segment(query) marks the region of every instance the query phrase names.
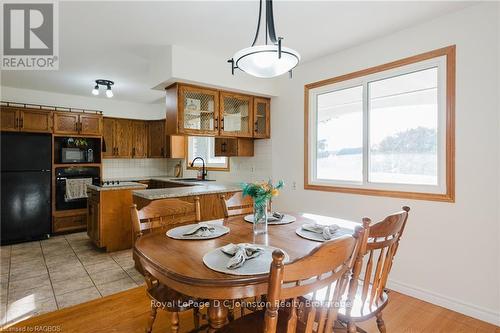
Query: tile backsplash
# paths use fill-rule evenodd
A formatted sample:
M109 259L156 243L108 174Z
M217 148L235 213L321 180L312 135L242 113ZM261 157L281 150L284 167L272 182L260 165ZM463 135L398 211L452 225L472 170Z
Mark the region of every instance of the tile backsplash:
M133 177L167 176L173 176L175 164L178 163L178 160L156 158L154 159L103 159L103 171L102 173L103 179L115 179Z
M230 157L230 171L208 171L208 178L219 181L236 183L253 181L268 180L272 174L271 149L271 140L255 140L255 153L254 157ZM195 170L187 170L185 160L173 159L103 159L103 179L140 178L155 176L169 176L174 177L175 167L181 161L183 165L183 177L196 177L197 173Z

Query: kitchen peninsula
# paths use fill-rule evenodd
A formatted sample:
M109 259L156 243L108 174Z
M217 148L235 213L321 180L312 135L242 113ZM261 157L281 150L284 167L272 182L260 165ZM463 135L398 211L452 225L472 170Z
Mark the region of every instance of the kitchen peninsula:
M139 209L145 206L150 202L154 200L170 198L181 198L186 201L192 202L199 197L201 217L201 221L206 220L216 219L224 217L224 212L220 198L222 194L230 196L236 192L240 192L241 188L238 184L212 181L197 181L193 179L186 180L171 178L154 178L153 181L158 181L167 183L168 187L162 188L139 190L133 191L133 200Z
M97 247L105 248L107 252L112 252L131 248L133 243L131 226L130 209L132 203L136 203L139 209L147 205L154 200L170 198L179 198L184 201L192 202L199 200L201 220L211 220L225 217L221 201L222 193L227 197L242 190L238 184L209 181L199 181L194 179L163 177L153 177L145 179L132 179L114 184L104 184L100 186L88 185L88 210L87 233Z

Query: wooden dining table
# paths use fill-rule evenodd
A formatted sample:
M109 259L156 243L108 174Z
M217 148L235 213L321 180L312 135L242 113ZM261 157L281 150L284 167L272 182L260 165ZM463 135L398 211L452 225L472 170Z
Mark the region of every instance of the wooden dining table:
M217 272L207 267L203 262L203 256L210 251L231 243L252 243L272 246L284 250L290 257L290 262L299 259L307 255L310 251L319 246L321 242L305 239L296 234L295 230L305 223L337 224L342 228L354 230L361 223L330 217L305 213L286 213L296 217L296 221L291 223L278 225L269 225L267 234L253 235L253 224L246 222L242 216L232 217L213 221L209 223L219 223L229 227L230 232L218 238L202 240L181 240L169 238L164 232L145 235L137 240L134 247L134 260L139 261L141 266L162 283L179 292L197 299L208 300L208 319L210 331L214 331L224 326L227 320L228 308L225 304L228 300L233 300L261 296L267 293L268 274L252 275L234 275ZM179 226L174 224L171 228Z

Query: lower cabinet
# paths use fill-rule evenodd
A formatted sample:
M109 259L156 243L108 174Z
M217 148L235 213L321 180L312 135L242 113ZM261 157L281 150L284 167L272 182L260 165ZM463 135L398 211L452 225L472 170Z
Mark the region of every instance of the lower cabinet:
M103 248L110 252L132 248L132 232L130 208L132 204L132 189L118 189L101 191L90 190L87 211L87 233L96 246Z
M52 230L54 234L55 233L84 230L87 224L85 210L81 213L75 212L71 213L71 215L53 216Z

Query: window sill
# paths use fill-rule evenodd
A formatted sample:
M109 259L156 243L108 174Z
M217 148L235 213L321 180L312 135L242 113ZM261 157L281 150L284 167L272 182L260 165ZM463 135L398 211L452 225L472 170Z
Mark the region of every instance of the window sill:
M454 193L447 193L443 194L433 193L411 192L388 190L384 190L361 188L354 188L335 186L315 185L307 184L303 185L305 190L311 190L333 192L352 194L356 194L374 196L378 196L400 198L410 199L417 200L438 201L442 202L455 203L455 197Z
M208 171L223 171L228 172L230 171L230 167L229 166L227 167L205 167L205 170ZM191 170L198 170L202 168L200 167L192 167L188 165L186 168L186 169Z

